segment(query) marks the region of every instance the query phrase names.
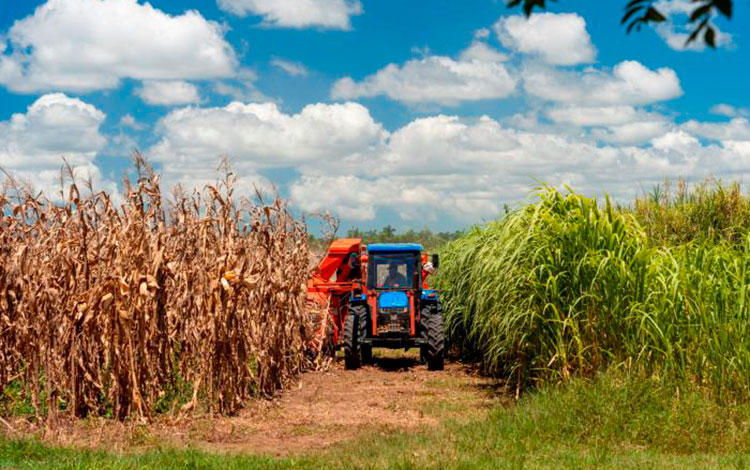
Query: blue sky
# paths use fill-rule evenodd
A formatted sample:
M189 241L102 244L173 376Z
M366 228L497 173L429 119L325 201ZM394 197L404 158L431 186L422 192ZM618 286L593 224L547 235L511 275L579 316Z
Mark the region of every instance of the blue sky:
M623 1L560 0L545 14L526 20L499 1L211 0L200 1L64 0L4 2L0 15L0 166L52 193L62 154L104 187L114 191L134 147L143 151L163 173L165 181L198 187L211 180L220 154L229 154L244 184L274 185L299 213L329 210L341 216L343 226L453 229L494 217L504 204L526 199L538 183L569 184L591 194L611 193L625 201L665 177L699 180L709 175L744 180L750 169L750 89L745 85L750 66L746 32L750 24L747 3L738 2L732 22L717 19L720 46L716 51L683 49L685 0L666 0L660 3L673 21L657 29L626 35L619 25Z

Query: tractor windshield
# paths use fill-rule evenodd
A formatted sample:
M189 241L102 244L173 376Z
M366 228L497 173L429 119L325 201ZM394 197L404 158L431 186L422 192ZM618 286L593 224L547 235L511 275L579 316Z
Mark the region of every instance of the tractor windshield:
M416 268L419 254L411 253L370 254L370 259L368 273L368 288L381 289L413 289L418 282Z

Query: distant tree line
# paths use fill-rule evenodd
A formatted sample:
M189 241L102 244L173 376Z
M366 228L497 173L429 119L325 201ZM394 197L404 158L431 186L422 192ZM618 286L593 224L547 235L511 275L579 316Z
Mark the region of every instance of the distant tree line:
M460 237L464 233L461 231L456 231L434 232L427 228L417 231L412 229L399 233L396 228L390 225L386 225L380 229L363 230L358 228L350 228L342 238L361 238L365 244L376 243L419 243L428 251L439 249L443 245ZM311 234L309 236L310 243L313 248L325 249L326 240Z

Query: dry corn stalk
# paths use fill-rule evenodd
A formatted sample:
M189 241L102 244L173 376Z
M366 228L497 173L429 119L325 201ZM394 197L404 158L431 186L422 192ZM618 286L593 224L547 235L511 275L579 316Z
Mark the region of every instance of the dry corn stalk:
M105 192L82 194L73 178L64 204L54 204L12 183L13 189L0 192L0 390L18 383L41 419L62 414L78 416L111 414L118 418L152 416L161 402L182 388L193 400L184 407L193 408L198 401L210 412L233 413L251 396L271 396L310 362L305 352L313 327L304 309L309 257L305 224L293 218L280 198L266 204L258 193L254 203L247 199L235 202L232 173L227 172L222 182L200 193L187 194L177 187L167 208L163 207L159 177L137 156L138 182L125 184L124 200L118 207Z

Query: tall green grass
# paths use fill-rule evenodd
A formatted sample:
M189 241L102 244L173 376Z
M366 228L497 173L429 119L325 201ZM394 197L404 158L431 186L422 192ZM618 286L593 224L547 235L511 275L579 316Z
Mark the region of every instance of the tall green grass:
M693 237L692 241L675 245L668 236L655 241L650 234L669 211L679 211L679 205L653 201L650 209L663 208L660 217L645 218L644 205L624 210L615 208L607 198L600 206L595 199L547 188L541 192L539 202L471 231L444 249L438 282L442 292L449 336L465 356L479 359L487 372L510 377L518 387L564 380L574 375L592 376L595 372L614 366L676 384L691 383L722 400L750 399L750 329L747 288L750 278L750 238L740 230L730 232L732 237L718 236Z
M737 182L726 184L710 179L690 187L684 180L673 183L669 181L654 187L652 191L635 201L632 211L647 233L651 243L659 245L678 245L697 240L714 242L723 240L735 244L741 244L745 236L750 230L750 199L742 194L741 185Z

